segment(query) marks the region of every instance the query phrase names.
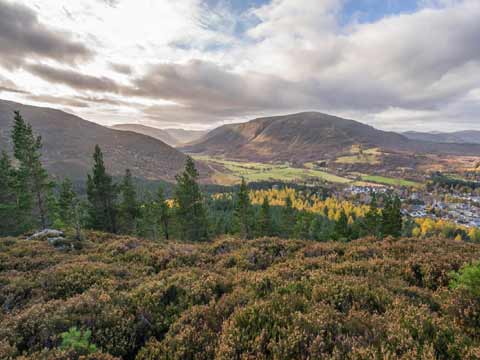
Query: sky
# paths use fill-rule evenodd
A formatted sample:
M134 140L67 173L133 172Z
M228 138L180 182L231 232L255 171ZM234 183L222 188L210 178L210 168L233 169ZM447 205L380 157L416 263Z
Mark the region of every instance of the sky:
M480 128L480 0L75 0L0 0L0 98L33 105L57 108L105 125L136 123L163 128L209 129L226 123L245 121L258 117L306 111L318 111L361 121L385 130L448 131Z

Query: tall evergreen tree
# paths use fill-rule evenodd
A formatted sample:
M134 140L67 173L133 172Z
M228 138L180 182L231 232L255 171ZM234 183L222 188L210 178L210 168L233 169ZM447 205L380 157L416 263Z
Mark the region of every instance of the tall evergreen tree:
M401 210L401 201L398 195L396 195L393 201L391 213L392 232L391 235L395 237L400 237L402 234L403 220Z
M365 225L365 232L370 235L377 236L379 235L380 218L378 209L377 198L375 193L373 193L371 198L370 207L368 211L365 215L364 223Z
M48 211L47 200L51 193L53 183L49 180L48 175L41 162L41 154L42 142L40 136L35 137L30 124L26 123L18 111L15 111L14 122L12 137L15 157L18 161L19 165L16 174L16 179L19 209L21 214L25 216L25 225L35 226L37 222L35 220L38 216L38 222L43 228L47 228L48 216Z
M393 199L391 194L385 197L385 203L384 208L382 212L382 217L381 228L382 236L392 236L397 237L401 236L403 223L401 211L401 203L400 199L397 194Z
M81 239L81 213L79 201L78 197L76 193L73 188L73 184L69 178L67 178L60 184L60 189L58 201L58 206L59 218L64 227L71 228L75 229L76 239L79 240Z
M117 214L116 204L118 193L118 187L114 184L111 176L107 173L103 159L103 155L100 148L97 144L93 155L94 163L92 173L88 174L87 183L87 194L89 205L88 209L89 217L88 224L93 229L115 233L117 232L117 225L116 218Z
M0 159L0 232L0 236L11 235L15 235L18 229L16 224L17 220L16 213L16 197L14 189L14 171L7 153L4 150Z
M191 157L187 157L185 168L182 174L176 176L177 184L175 190L175 199L178 224L179 224L180 235L183 240L194 241L204 241L208 240L208 223L206 211L204 205L204 199L197 182L199 175L195 167L194 161Z
M273 234L272 216L269 201L267 197L264 197L264 198L260 211L258 223L258 230L259 236L272 236Z
M392 231L391 215L392 211L393 204L392 199L390 195L386 195L384 198L384 202L382 211L381 222L381 233L382 237L385 237L391 235Z
M335 225L335 232L336 236L340 239L348 239L349 237L349 230L348 217L345 211L342 209L340 213L340 216L338 220Z
M139 208L136 191L133 182L131 171L127 169L120 188L121 197L121 201L119 205L118 218L119 216L118 227L120 232L127 234L134 234L136 230L137 223L139 214Z
M170 208L166 201L164 194L163 188L159 185L156 196L157 211L156 212L165 240L169 240L170 236L170 225L171 215Z
M282 209L282 227L281 231L284 238L291 238L293 234L296 223L296 216L290 196L287 196L285 200L285 205Z
M242 180L237 197L236 205L235 210L235 217L239 228L241 239L248 239L252 238L253 234L253 226L252 228L253 217L252 208L249 195L248 189L244 177Z

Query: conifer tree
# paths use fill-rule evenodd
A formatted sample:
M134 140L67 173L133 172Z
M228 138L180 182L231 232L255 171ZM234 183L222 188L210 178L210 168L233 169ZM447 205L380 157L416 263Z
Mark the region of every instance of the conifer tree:
M401 203L400 199L397 194L393 200L391 195L386 196L384 208L382 212L382 217L381 228L382 236L392 236L397 237L401 236L403 223L401 211Z
M282 209L282 235L284 238L288 238L292 237L296 221L295 210L293 207L292 201L289 195L285 199L285 205Z
M156 198L157 209L156 214L159 220L163 234L165 240L169 240L170 236L170 224L171 214L169 206L165 199L163 188L160 185L157 191Z
M393 202L392 207L391 213L392 231L391 235L395 237L400 237L402 234L402 230L403 222L401 210L401 201L398 195L396 195Z
M379 227L380 219L379 215L377 202L377 198L375 193L373 193L371 198L370 207L368 211L365 215L364 224L365 222L366 233L370 235L377 236L379 235Z
M118 226L121 233L130 234L134 234L136 230L137 222L139 214L139 206L137 200L137 196L135 188L132 177L131 171L127 169L120 188L121 197L121 201L119 205L119 222Z
M336 236L340 239L348 239L349 237L349 232L348 217L344 210L342 209L340 213L340 216L338 220L335 225L335 232Z
M204 241L208 240L208 224L206 211L204 205L204 199L197 182L199 175L195 167L194 161L191 157L187 157L185 168L182 174L176 176L177 183L175 191L175 199L178 224L179 224L180 235L183 240L194 241Z
M16 222L17 220L16 215L16 197L14 189L14 171L7 153L4 150L0 159L0 232L0 236L11 235L15 235L17 230Z
M35 226L37 222L35 219L38 215L38 222L43 228L47 228L48 216L48 211L47 200L51 192L53 185L49 180L48 175L41 162L41 154L42 142L40 136L35 137L30 124L26 123L18 111L15 111L14 122L12 137L15 157L18 161L19 165L16 174L16 178L18 201L17 201L20 212L23 216L23 222L25 226Z
M60 189L58 203L59 218L62 223L64 227L71 228L75 228L76 237L77 241L81 239L81 214L79 200L76 193L73 188L73 184L69 178L67 178L60 184Z
M260 210L258 226L259 234L261 236L272 236L273 234L272 218L270 206L269 202L268 197L264 197L262 205Z
M96 145L93 157L94 163L92 173L88 174L87 183L87 195L89 204L88 208L89 218L89 226L93 229L115 233L117 232L116 213L116 204L118 192L118 187L114 184L111 176L107 173L103 159L103 155L100 147Z
M240 237L243 239L248 239L252 238L253 234L252 223L253 217L252 208L249 195L247 186L244 177L242 180L237 197L236 205L235 210L235 217L239 227L240 233Z
M137 231L137 235L147 238L152 239L156 241L159 239L160 227L159 218L156 210L157 206L156 200L153 198L151 193L147 193L145 201L141 204L140 209L140 216Z

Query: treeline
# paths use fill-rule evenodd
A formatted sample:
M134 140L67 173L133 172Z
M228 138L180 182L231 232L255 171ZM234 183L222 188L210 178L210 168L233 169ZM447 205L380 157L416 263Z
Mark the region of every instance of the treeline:
M73 231L76 238L80 239L83 228L114 233L134 235L155 240L174 238L189 241L204 241L223 234L236 234L245 239L267 236L279 236L285 238L298 238L325 241L332 239L346 241L369 235L380 237L402 235L403 222L399 197L385 194L381 210L374 195L370 206L357 207L347 202L342 203L330 198L324 200L325 192L306 199L295 198L295 189L285 189L280 191L262 190L263 186L248 188L245 181L232 193L204 196L198 183L199 176L193 160L188 156L184 171L176 177L172 199L167 200L162 186L140 199L133 181L133 174L127 169L122 180L117 183L107 171L100 146L95 147L93 155L93 165L86 182L86 197L79 196L68 178L57 186L51 181L41 162L41 138L34 135L31 127L16 111L12 136L14 161L4 151L0 165L0 215L4 220L0 227L0 235L16 235L51 226ZM280 194L284 197L280 200L275 194Z

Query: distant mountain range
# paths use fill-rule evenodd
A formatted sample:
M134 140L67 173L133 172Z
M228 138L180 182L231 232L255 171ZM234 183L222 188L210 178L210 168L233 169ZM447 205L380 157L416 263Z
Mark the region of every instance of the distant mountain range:
M10 149L10 133L13 123L13 110L19 110L26 121L31 124L35 133L42 136L43 144L43 159L48 169L52 174L60 176L67 175L73 179L84 178L92 164L92 155L95 144L99 144L103 151L106 164L113 175L122 175L126 168L130 168L135 175L142 178L156 180L160 179L169 181L173 180L175 175L182 170L185 160L184 154L161 141L151 137L132 132L120 131L105 127L85 120L76 116L54 109L30 106L8 101L0 100L0 149Z
M245 123L224 125L212 131L196 142L184 146L182 150L190 153L210 155L242 160L257 161L286 161L302 163L322 159L332 159L343 153L347 153L353 145L360 145L365 148L377 147L385 150L414 153L452 154L457 155L480 155L480 145L450 144L413 140L401 134L379 130L359 122L315 112L305 112L296 114L283 116L260 118Z
M418 140L431 142L442 143L448 143L471 144L480 144L480 131L470 130L462 131L448 133L436 132L417 132L413 131L405 132L402 134L412 140Z
M178 129L161 129L153 127L146 126L138 124L118 124L111 127L116 130L129 131L134 132L148 136L153 137L164 142L169 145L174 147L197 140L207 133L207 131L201 131Z

